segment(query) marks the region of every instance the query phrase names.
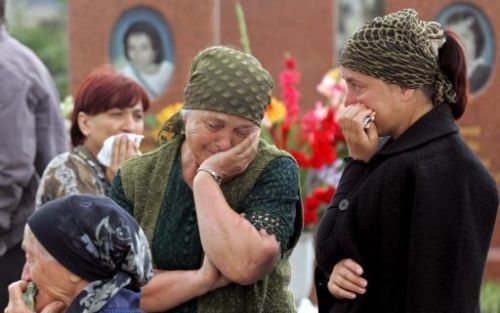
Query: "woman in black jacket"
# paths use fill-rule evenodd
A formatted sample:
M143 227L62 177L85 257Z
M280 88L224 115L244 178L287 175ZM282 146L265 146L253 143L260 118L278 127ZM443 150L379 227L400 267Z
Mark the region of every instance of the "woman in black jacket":
M336 194L319 227L316 246L317 260L316 280L320 312L479 312L479 295L482 276L498 206L498 194L494 180L463 140L455 122L464 112L468 96L464 53L455 34L442 29L438 23L419 20L414 9L406 9L369 22L348 40L341 56L342 73L348 84L347 105L338 118L349 148L350 157Z

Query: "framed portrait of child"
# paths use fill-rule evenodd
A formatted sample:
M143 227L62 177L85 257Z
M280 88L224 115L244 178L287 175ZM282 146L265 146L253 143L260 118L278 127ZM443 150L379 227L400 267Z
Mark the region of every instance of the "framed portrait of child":
M166 91L174 73L175 67L175 62L174 43L170 28L162 15L156 10L143 6L139 6L126 11L121 16L115 24L111 37L109 53L111 61L117 70L127 76L135 80L143 86L152 101Z

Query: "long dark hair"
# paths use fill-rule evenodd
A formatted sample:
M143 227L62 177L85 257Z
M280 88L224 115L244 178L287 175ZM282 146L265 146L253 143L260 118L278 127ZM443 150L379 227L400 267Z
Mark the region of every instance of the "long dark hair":
M439 51L439 65L441 70L450 81L457 95L457 103L449 103L453 116L457 121L463 114L467 105L469 96L468 89L467 69L465 55L463 46L462 46L458 37L453 31L445 30L446 41Z
M130 60L128 53L128 48L127 41L130 35L140 33L147 35L150 40L152 47L156 52L156 56L154 62L157 64L161 63L165 58L165 53L161 43L160 35L157 29L151 24L147 22L143 21L139 21L134 23L129 27L124 35L123 39L124 49L125 55L128 60Z

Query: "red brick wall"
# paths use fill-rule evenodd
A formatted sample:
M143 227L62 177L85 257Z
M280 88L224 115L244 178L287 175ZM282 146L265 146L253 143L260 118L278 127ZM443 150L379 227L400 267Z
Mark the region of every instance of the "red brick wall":
M315 101L322 98L316 91L316 86L320 81L322 77L333 65L333 0L315 0L314 2L298 0L272 1L266 0L241 0L245 13L252 51L272 74L276 82L275 94L280 96L278 76L284 65L284 53L288 52L296 59L298 68L301 73L301 81L299 87L302 97L301 108L313 107ZM234 11L234 1L222 1L222 43L239 46L239 34Z
M112 29L123 12L138 5L144 5L161 12L171 28L175 47L175 73L166 93L157 99L153 105L152 111L156 111L160 107L182 100L182 93L189 69L191 60L200 49L210 45L213 41L212 1L197 1L175 0L166 1L148 0L88 0L84 1L69 1L68 14L69 18L70 68L70 80L71 92L74 93L82 80L94 67L110 62L108 50Z
M92 69L101 64L110 62L108 55L108 49L111 31L123 11L138 5L146 5L161 12L171 28L175 42L176 66L173 79L166 93L153 103L153 111L173 102L182 100L182 93L187 77L191 60L199 50L215 43L217 38L214 34L214 7L219 1L175 0L166 1L148 0L86 0L86 1L69 1L70 64L71 90L74 93L84 76ZM302 81L299 87L302 94L302 106L311 107L321 96L314 90L322 76L333 65L333 2L329 0L315 0L313 6L309 1L293 0L272 1L264 0L242 0L242 5L245 11L252 51L270 71L277 83L276 95L279 95L278 76L283 67L284 52L289 52L295 57L302 75ZM239 33L234 10L234 1L220 0L220 38L220 43L240 48Z

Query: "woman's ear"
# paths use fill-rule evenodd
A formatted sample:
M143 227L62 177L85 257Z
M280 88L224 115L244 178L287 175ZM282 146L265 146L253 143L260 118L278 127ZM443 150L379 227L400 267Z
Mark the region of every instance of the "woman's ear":
M83 281L81 280L83 279L78 276L71 273L69 276L69 278L70 282L75 283L75 284L81 282L79 281Z
M69 273L68 279L67 279L74 287L74 289L78 290L78 293L81 289L85 288L86 285L88 285L88 281L87 281L80 277L68 271Z
M79 112L77 118L78 127L84 136L88 137L91 128L89 116L90 118L90 116L83 112Z
M400 87L400 92L401 100L406 101L407 101L412 98L415 93L415 89L406 88L402 87Z
M187 119L187 115L188 117L189 111L187 110L182 110L178 113L182 116L180 116L182 120L182 121L184 124L185 126Z

